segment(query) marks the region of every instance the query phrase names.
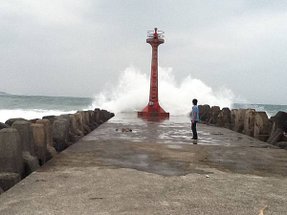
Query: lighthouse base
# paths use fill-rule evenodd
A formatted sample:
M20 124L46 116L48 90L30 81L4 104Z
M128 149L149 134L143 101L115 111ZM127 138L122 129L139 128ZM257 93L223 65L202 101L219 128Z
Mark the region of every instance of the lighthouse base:
M149 121L159 121L169 119L169 113L164 112L166 113L150 112L136 112L138 113L138 117L141 118L142 118Z
M138 112L137 113L139 118L141 118L152 121L159 121L167 119L169 119L169 113L164 111L159 105L160 104L155 104L157 105L147 105L142 111Z

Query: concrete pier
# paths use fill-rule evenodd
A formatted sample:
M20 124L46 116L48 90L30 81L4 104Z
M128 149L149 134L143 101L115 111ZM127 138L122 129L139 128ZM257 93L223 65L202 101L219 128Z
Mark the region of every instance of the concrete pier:
M0 195L0 214L124 214L210 214L214 215L235 214L287 214L287 151L245 135L237 133L228 129L198 124L199 139L196 145L191 139L190 125L187 117L173 117L168 121L159 123L142 121L134 115L126 114L113 118L65 150L6 192Z

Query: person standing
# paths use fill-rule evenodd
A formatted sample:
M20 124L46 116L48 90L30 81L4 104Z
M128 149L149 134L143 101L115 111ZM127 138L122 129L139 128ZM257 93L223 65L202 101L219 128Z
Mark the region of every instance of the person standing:
M197 122L199 122L199 110L197 105L198 101L197 99L193 99L192 101L193 105L192 110L190 114L191 122L191 128L193 135L192 139L197 140L198 138L196 126Z

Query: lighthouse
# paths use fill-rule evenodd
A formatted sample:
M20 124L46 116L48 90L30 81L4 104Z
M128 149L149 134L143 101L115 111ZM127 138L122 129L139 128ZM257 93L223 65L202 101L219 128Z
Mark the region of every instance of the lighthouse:
M138 112L138 117L144 118L150 120L157 120L168 119L169 117L169 113L164 111L164 109L159 105L158 90L158 46L163 43L164 43L164 38L163 33L165 32L158 30L156 27L153 31L148 31L146 42L150 44L152 48L151 72L150 81L150 85L149 100L147 105L142 111Z

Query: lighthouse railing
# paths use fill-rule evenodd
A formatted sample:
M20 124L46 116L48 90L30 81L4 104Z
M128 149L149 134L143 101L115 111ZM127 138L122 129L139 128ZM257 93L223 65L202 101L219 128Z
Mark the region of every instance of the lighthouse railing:
M147 38L154 38L155 34L155 31L154 30L150 30L148 31L147 32ZM163 39L164 39L164 31L158 30L157 30L157 37Z

